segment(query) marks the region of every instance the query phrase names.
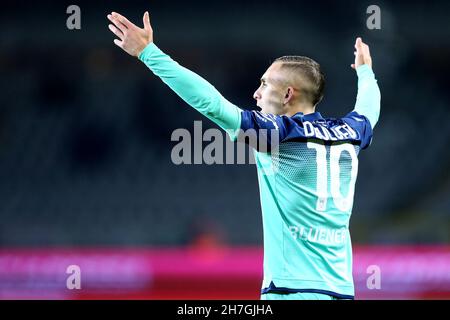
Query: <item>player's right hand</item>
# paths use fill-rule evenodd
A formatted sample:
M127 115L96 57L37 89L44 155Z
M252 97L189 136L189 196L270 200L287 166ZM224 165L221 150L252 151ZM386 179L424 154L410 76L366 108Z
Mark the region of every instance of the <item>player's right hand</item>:
M355 45L355 53L354 51L355 56L355 60L354 64L351 64L351 67L356 70L356 68L360 66L361 65L366 64L372 67L372 61L370 53L369 46L363 42L361 38L359 36L356 40Z
M131 55L137 57L149 43L153 42L153 31L150 23L149 12L144 12L143 20L144 28L140 28L133 24L125 17L115 12L113 12L106 17L114 24L109 24L109 29L120 39L114 39L115 44Z

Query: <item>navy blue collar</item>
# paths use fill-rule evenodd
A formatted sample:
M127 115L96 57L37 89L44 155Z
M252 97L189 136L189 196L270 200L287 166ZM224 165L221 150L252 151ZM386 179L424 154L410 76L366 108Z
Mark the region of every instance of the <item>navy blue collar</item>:
M304 121L305 120L308 121L312 121L316 120L323 119L322 115L318 112L310 113L305 115L301 112L298 112L291 117L302 117Z

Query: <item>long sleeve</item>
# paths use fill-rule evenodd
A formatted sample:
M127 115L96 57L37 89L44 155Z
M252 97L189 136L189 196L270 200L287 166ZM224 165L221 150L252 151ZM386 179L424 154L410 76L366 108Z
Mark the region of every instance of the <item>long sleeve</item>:
M229 134L231 139L235 141L237 132L240 128L242 110L224 98L217 89L204 79L195 73L180 65L157 47L154 43L150 43L139 55L139 59L146 64L146 66L188 104L217 124Z
M377 81L373 72L370 66L366 65L361 65L356 70L358 77L358 90L356 102L354 111L362 115L366 116L369 120L372 128L374 128L378 120L380 113L380 106L381 96Z

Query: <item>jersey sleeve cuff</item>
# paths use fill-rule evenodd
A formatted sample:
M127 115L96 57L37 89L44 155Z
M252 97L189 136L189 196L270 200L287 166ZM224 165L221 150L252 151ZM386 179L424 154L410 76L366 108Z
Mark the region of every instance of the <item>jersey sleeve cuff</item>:
M374 74L372 69L369 65L365 64L358 66L356 69L357 74L359 78L372 77L370 76L374 77Z
M156 52L160 49L153 43L155 42L151 42L145 47L139 55L138 58L143 62L151 57L152 53Z

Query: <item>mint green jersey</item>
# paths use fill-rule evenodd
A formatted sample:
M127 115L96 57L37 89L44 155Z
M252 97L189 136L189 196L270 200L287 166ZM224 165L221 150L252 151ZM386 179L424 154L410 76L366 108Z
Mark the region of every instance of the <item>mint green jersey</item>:
M324 293L344 298L351 298L354 294L352 274L352 250L349 229L349 221L352 207L358 164L359 146L348 143L326 145L321 141L287 141L279 144L277 152L267 153L255 152L258 174L264 231L264 276L262 292L307 292Z
M257 111L242 110L225 99L212 85L195 73L181 66L160 50L155 44L151 42L138 57L176 93L190 105L224 129L233 140L249 130L264 133L258 135L254 153L257 167L263 220L264 244L264 276L261 293L286 293L303 292L327 294L339 298L354 298L354 288L352 274L352 249L349 228L349 222L352 211L358 167L358 153L370 145L374 127L378 120L380 107L380 92L372 70L367 64L357 67L358 83L358 94L354 110L342 118L334 119L325 119L317 112L310 114L297 113L291 117L261 113ZM261 141L267 148L261 150Z

